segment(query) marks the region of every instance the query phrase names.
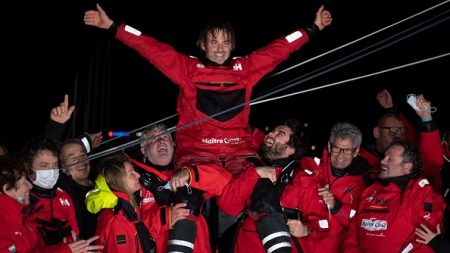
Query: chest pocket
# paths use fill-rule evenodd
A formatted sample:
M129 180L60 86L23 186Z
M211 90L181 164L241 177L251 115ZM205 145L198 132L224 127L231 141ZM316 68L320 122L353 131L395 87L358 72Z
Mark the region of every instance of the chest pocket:
M387 205L387 200L383 199L377 199L369 203L368 203L365 209L366 212L384 213L388 213L389 212L389 208Z
M237 115L243 110L243 106L245 101L245 89L241 89L223 92L215 90L206 90L197 88L197 99L196 108L203 113L209 116L211 116L218 113L238 105L243 105L239 107L221 114L213 118L221 122L224 122L232 118Z

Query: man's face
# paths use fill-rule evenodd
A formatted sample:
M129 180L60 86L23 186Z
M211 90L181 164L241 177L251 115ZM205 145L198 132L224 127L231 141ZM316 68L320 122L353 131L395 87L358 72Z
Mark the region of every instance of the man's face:
M206 45L202 45L202 48L205 52L206 57L213 62L219 64L223 64L230 56L233 46L228 35L221 30L218 30L216 36L210 32L207 36L207 41Z
M359 151L359 148L353 148L353 141L349 138L344 139L340 138L337 138L334 144L328 144L329 146L331 161L333 167L337 169L344 169L350 165L354 157L356 157Z
M376 147L379 152L385 152L387 148L392 142L394 138L405 139L407 130L404 125L402 121L394 117L391 117L386 119L386 120L382 126L377 126L374 132L376 140Z
M74 180L78 182L88 179L90 171L90 165L87 154L84 148L80 144L72 143L66 145L62 147L60 155L62 164L65 168L67 166L66 170L65 170L67 174L71 175ZM68 166L72 164L74 166Z
M269 159L270 160L274 160L282 158L288 158L291 154L295 153L295 149L291 147L287 144L289 142L292 132L290 128L286 126L280 125L267 134L261 147L261 155Z
M381 171L379 175L379 179L384 179L401 176L411 173L412 167L412 163L403 163L403 159L402 155L405 150L402 146L396 145L389 147L385 154L385 156L381 162Z
M154 130L145 134L145 137L148 139L145 144L141 149L144 156L153 164L161 166L165 166L169 164L172 160L174 151L174 144L172 139L170 133L168 133L164 130Z

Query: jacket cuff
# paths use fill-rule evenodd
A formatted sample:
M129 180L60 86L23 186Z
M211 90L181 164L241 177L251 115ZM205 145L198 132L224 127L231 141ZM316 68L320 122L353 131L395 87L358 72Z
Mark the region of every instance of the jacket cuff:
M441 234L437 234L439 235L436 235L433 239L429 241L428 245L434 249L438 248L439 244L440 246L441 244L444 240L443 236Z
M421 131L424 132L431 132L437 129L435 122L432 120L430 121L422 122L421 125Z
M84 133L80 136L79 137L80 141L82 142L86 149L86 152L89 154L91 152L92 148L92 140L89 134L88 133Z
M385 113L389 113L400 114L400 112L399 108L394 105L392 107L388 108L385 109Z
M314 23L311 24L306 27L305 26L305 31L307 32L309 39L310 40L311 40L315 39L318 35L320 31L319 27Z
M335 199L335 204L334 208L330 209L331 214L333 214L333 215L337 213L338 213L342 206L342 203L337 199Z
M118 31L119 26L114 22L113 22L111 26L108 28L108 32L115 37Z

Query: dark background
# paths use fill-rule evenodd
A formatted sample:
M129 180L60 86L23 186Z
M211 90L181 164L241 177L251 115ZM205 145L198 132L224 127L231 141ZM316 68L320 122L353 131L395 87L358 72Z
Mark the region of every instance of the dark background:
M333 24L321 33L317 40L308 44L282 64L254 89L254 98L292 83L294 78L313 77L275 95L301 91L407 64L450 52L450 39L449 2L416 17L411 16L445 1L296 1L251 2L237 1L219 1L199 2L116 0L117 1L99 1L112 19L124 22L175 47L179 51L187 54L198 55L195 43L201 26L213 17L227 18L237 30L237 48L233 55L245 55L278 37L283 36L312 22L318 6L323 2L333 14ZM3 17L3 81L0 100L2 118L0 139L6 141L12 150L18 150L31 135L42 133L51 109L62 101L64 94L69 94L71 104L76 104L77 109L70 127L70 134L102 131L106 134L108 130L131 131L176 113L175 108L178 88L138 54L110 37L105 31L85 26L82 21L84 11L95 7L95 1L43 2L3 4L3 9L15 18ZM330 128L337 120L347 120L359 125L367 136L366 141L370 141L370 132L379 109L375 96L380 89L387 88L393 93L395 103L415 120L414 112L406 103L406 94L422 93L439 109L433 116L442 128L449 128L449 110L448 91L450 65L449 56L405 68L253 106L250 123L258 127L270 126L278 119L286 117L298 117L308 123L312 143L320 146L324 145ZM272 75L384 28L410 16L407 21L276 76ZM176 120L164 122L174 127Z

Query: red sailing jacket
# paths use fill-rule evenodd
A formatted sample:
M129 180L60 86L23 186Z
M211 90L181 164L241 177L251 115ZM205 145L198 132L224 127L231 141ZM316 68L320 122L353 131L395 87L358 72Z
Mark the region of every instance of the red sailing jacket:
M437 225L442 223L445 206L443 198L438 194L434 192L431 186L426 179L418 178L420 179L411 179L402 194L397 184L389 183L384 187L379 181L365 189L361 197L360 204L357 212L356 219L352 220L348 234L344 245L343 252L391 253L406 252L435 252L427 245L416 242L415 228L420 224L424 224L430 228L436 228Z
M119 253L124 252L143 253L137 232L134 221L129 221L123 212L123 209L119 210L117 214L114 214L114 208L105 208L100 212L97 228L97 233L99 237L97 245L104 245L103 252L113 253L115 252ZM120 192L113 192L116 196L125 200L129 201L129 197L127 194ZM140 212L138 208L135 210L140 218Z
M205 120L177 131L175 139L177 143L175 161L179 164L182 157L189 156L219 160L219 158L239 157L256 153L252 143L253 139L249 125L250 99L253 88L259 80L276 67L280 63L288 58L289 54L301 48L309 39L307 33L303 30L299 30L285 37L277 39L271 43L247 56L233 58L229 66L212 66L204 65L199 59L176 52L174 48L153 38L143 34L131 27L121 24L116 35L117 39L135 50L180 87L177 105L177 111L179 116L178 127L203 119L238 105L242 106L219 116ZM243 168L236 167L232 169L232 173Z
M420 132L420 139L419 148L422 161L422 176L430 180L433 187L437 192L441 192L443 185L442 179L440 173L440 169L444 163L443 154L443 150L440 141L440 137L439 130L435 130L428 132ZM370 164L375 170L379 172L381 165L381 158L365 149L361 148L360 151L360 155L368 160Z
M24 205L20 204L14 199L4 194L0 194L0 218L0 240L0 252L9 252L32 253L44 253L48 252L55 253L71 253L71 251L67 245L68 244L61 243L48 247L39 244L40 236L32 224L29 219L23 219L22 212Z
M143 222L148 228L156 243L157 253L165 253L167 250L168 237L169 237L171 211L170 207L159 207L152 193L143 187L141 191L142 200L141 203L141 210L143 217ZM216 196L221 194L223 189L231 177L231 173L222 168L214 165L199 164L194 167L188 166L182 168L188 170L191 176L189 184L192 187L204 191L204 198L207 199L212 196ZM203 216L200 214L196 221L197 229L197 236L195 240L193 253L206 253L211 252L209 241L209 235L208 226ZM171 177L175 170L159 171L142 163L133 160L134 164L146 170L151 173L157 174L160 178L166 181Z
M35 220L43 220L49 222L53 219L57 219L61 221L67 221L65 227L70 227L78 236L79 231L76 219L75 210L71 197L64 191L60 188L58 186L55 190L56 195L53 197L39 197L32 189L30 192L30 198L34 198L38 200L37 201L28 217L32 223L34 230L38 231L38 228L42 226ZM72 236L69 232L65 238L67 244L73 242ZM42 234L38 232L40 234L39 239L39 245L45 245L44 240ZM51 227L49 230L53 230Z
M331 169L331 162L330 157L326 149L323 150L321 162L314 173L318 182L318 187L324 187L328 185L336 200L337 200L341 203L341 207L338 212L334 214L330 214L329 218L330 228L328 232L328 236L315 240L315 249L310 252L320 253L318 252L329 253L337 253L341 252L341 248L346 236L347 231L351 220L355 218L356 211L358 207L361 195L365 187L365 182L362 175L347 175L340 177L333 176ZM368 163L366 168L365 173L368 173L370 169Z
M314 170L311 166L316 166L313 160L308 158L302 158L300 167L294 171L294 175L292 180L292 184L288 184L281 195L281 206L284 208L298 209L302 215L302 222L308 226L310 230L309 236L298 239L304 252L311 252L314 247L314 240L328 235L324 232L328 230L328 214L326 206L323 201L319 198L315 179L311 172ZM250 205L250 198L254 187L260 177L253 168L249 168L237 176L236 176L224 190L223 194L218 199L218 204L221 209L230 215L236 215ZM239 229L233 252L246 252L261 253L266 252L256 231L255 221L251 218L247 216L243 221ZM297 252L293 242L292 244L292 252ZM276 168L278 176L282 168Z

